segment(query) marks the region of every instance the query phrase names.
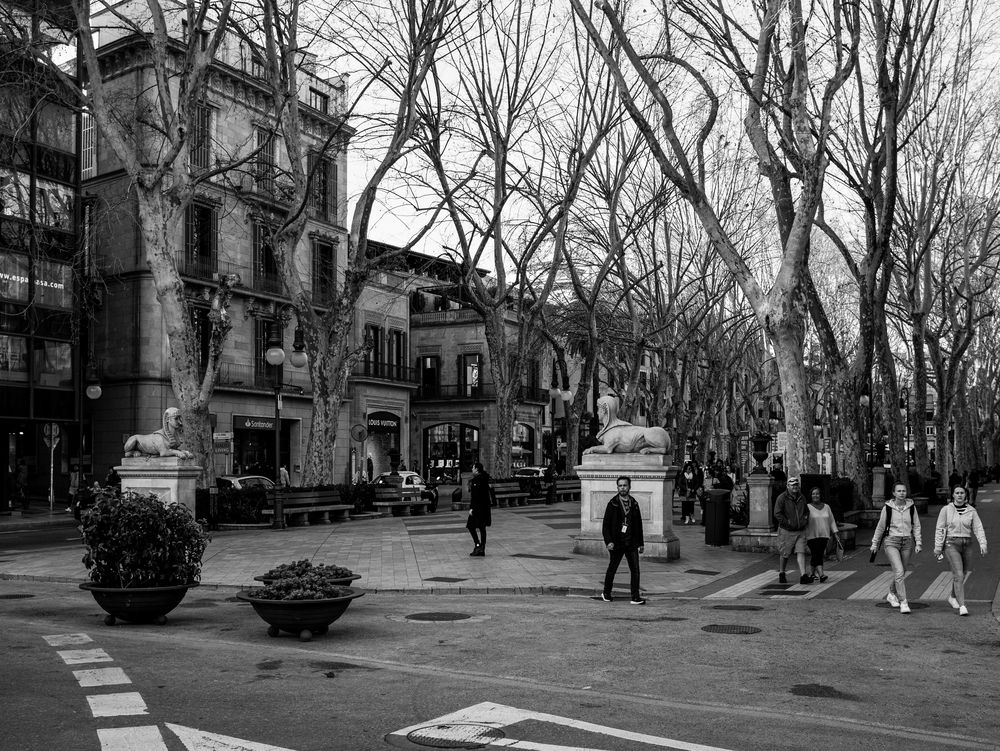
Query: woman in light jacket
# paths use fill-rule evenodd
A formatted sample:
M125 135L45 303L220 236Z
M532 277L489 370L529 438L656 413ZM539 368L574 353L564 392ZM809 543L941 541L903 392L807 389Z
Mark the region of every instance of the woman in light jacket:
M899 608L901 614L911 613L907 598L904 579L911 554L920 552L922 548L920 520L916 513L913 501L906 497L907 490L905 484L897 483L893 487L893 497L887 501L882 510L873 538L871 548L873 553L877 552L881 541L894 574L886 598L892 608Z
M970 571L972 538L976 537L981 555L987 555L987 542L983 526L977 511L967 503L966 490L960 486L952 488L952 502L942 508L937 519L935 533L934 552L938 560L947 558L952 574L952 592L948 600L949 604L958 610L959 616L968 616L968 610L965 604L964 583L966 572Z

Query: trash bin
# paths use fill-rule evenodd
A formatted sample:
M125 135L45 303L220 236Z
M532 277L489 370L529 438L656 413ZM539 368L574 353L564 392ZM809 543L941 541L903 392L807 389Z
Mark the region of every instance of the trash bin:
M730 517L730 491L721 489L707 490L707 497L705 501L705 544L716 546L729 545Z

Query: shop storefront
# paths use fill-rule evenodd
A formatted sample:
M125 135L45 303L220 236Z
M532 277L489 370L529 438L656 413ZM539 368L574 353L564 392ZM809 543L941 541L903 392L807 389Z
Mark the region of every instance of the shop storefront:
M391 471L390 457L400 455L401 449L401 420L399 415L386 411L376 411L368 414L366 421L367 437L363 445L363 452L364 464L362 470L369 481L380 473Z
M276 477L275 454L275 416L254 416L234 415L232 435L232 473L236 475L261 475L271 478ZM280 426L280 464L291 468L290 446L292 429L296 421L282 419Z
M458 482L459 473L469 473L474 463L480 461L480 431L473 426L461 423L444 423L427 428L424 432L423 454L426 458L425 473L432 482Z

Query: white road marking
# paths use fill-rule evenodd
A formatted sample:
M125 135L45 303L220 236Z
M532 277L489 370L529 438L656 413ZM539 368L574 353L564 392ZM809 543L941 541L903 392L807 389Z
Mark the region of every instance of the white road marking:
M139 692L127 692L123 693L92 695L86 697L94 717L109 717L139 715L148 715L147 707Z
M889 590L890 584L894 578L894 573L890 570L881 573L864 586L851 594L846 598L849 600L880 600L884 599ZM911 570L904 573L904 583L906 578L910 576Z
M951 594L952 576L950 570L939 574L929 586L924 591L918 599L919 600L946 601ZM971 572L965 572L965 581L967 581Z
M92 643L92 638L83 633L71 633L46 636L41 637L52 647L60 647Z
M828 581L822 583L818 582L803 585L801 584L796 584L787 588L782 592L797 592L806 591L805 595L795 595L776 593L769 596L773 599L810 599L814 598L837 583L846 579L856 572L849 570L829 570L825 572L828 577Z
M131 684L131 680L127 676L122 668L110 668L90 669L73 671L73 675L77 679L80 686L85 688L90 687Z
M141 727L101 729L97 730L98 738L101 744L101 751L168 751L167 747L157 726L143 726Z
M662 748L675 749L679 751L726 751L722 748L633 732L550 714L520 709L488 702L484 702L441 717L396 731L390 735L405 738L408 734L421 730L425 738L433 734L435 725L441 725L443 733L450 733L449 724L476 724L490 726L498 729L531 720L567 727ZM483 747L515 749L519 751L602 751L598 748L555 745L506 737L492 741L485 739L479 740Z
M57 651L57 653L64 661L68 665L92 663L97 662L110 662L114 660L101 648L87 650L69 650Z
M249 741L195 729L166 722L166 727L172 731L180 740L188 751L293 751L290 749Z
M749 578L711 594L706 595L705 599L727 599L736 598L749 593L762 587L770 583L777 583L778 578L777 573L768 571Z

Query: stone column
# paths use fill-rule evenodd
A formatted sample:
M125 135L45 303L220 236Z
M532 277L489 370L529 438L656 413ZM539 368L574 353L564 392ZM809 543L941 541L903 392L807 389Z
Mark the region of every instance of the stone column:
M730 539L732 550L741 552L771 552L777 550L777 534L773 519L773 509L771 500L772 486L772 478L766 473L750 474L747 478L749 493L749 519L747 528L731 532Z
M163 503L177 502L187 506L195 516L195 491L202 468L194 464L194 460L175 457L143 457L123 457L121 465L114 467L122 479L121 491L130 490L146 494L155 493Z
M643 558L658 560L674 560L680 557L679 541L672 528L672 500L678 468L670 465L668 457L661 454L588 454L583 456L583 464L575 468L581 482L581 529L574 546L574 553L607 556L607 551L603 539L602 528L604 513L608 502L617 492L616 482L619 476L628 476L631 481L631 494L636 500L643 519L644 547Z

